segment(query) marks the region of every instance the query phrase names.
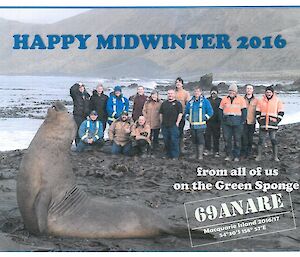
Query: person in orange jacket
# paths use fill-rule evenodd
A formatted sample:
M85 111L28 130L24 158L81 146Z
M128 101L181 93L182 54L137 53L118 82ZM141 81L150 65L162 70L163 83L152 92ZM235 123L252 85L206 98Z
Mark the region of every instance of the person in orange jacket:
M241 139L243 128L244 123L245 125L247 115L247 111L245 99L242 96L238 95L238 88L236 84L231 84L228 89L229 93L228 95L223 97L220 104L219 109L221 121L225 143L226 156L225 160L229 161L233 159L237 163L240 159ZM232 137L234 140L234 145L232 142Z
M256 117L260 126L259 135L258 150L258 154L255 161L261 161L262 157L262 149L265 142L266 136L268 133L271 140L273 152L273 157L274 161L279 161L278 154L278 149L276 137L276 133L278 129L278 124L282 119L284 115L283 103L281 101L274 92L273 86L268 86L265 91L265 95L263 95L262 99L258 103L256 110Z

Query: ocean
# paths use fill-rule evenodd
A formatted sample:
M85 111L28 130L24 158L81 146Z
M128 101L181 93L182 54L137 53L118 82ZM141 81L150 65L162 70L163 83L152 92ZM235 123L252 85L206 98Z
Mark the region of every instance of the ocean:
M135 94L136 89L129 86L135 83L139 85L143 85L147 95L157 86L166 86L174 83L174 79L153 79L123 78L119 79L113 78L108 79L98 78L65 77L53 76L0 76L0 151L14 150L27 148L38 128L43 121L47 110L55 100L60 100L65 101L70 112L72 112L72 100L69 94L69 90L72 85L77 82L81 82L85 84L88 92L92 93L98 82L102 82L105 88L106 95L112 91L113 87L117 85L124 86L123 94L127 97ZM295 123L300 121L300 112L298 106L300 102L300 92L292 93L280 93L280 97L284 103L285 107L285 115L281 124ZM279 83L284 84L292 83L289 81L261 81L263 80L251 81L247 80L241 81L228 81L227 79L226 83L236 82L239 86L250 82L254 85L267 85ZM216 85L223 80L219 80L212 83ZM162 93L164 99L166 94Z

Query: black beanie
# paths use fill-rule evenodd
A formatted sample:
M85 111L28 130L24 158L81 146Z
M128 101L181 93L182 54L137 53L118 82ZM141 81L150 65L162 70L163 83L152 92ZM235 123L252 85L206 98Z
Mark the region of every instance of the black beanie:
M218 91L218 87L217 86L213 86L210 91L210 92L215 91L218 93L220 93Z
M273 92L274 94L274 90L273 86L267 86L265 90L265 91L269 91L268 90Z

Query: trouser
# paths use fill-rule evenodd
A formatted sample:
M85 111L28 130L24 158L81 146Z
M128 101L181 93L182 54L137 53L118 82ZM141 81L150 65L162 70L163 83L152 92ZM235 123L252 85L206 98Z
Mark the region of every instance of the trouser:
M118 155L119 154L123 154L128 156L132 154L131 153L132 146L131 142L129 142L125 145L123 146L119 145L114 142L113 141L112 150L112 154Z
M248 156L252 154L253 136L254 136L255 128L255 124L245 124L244 123L243 130L241 141L241 155Z
M151 129L151 131L150 138L153 144L153 145L157 145L158 144L158 140L159 136L160 128L156 129Z
M229 126L231 125L223 125L224 134L225 146L226 155L229 156L233 156L235 159L236 157L238 158L240 157L241 141L241 137L242 133L243 125ZM234 144L232 143L232 139L234 140Z
M179 137L180 139L183 138L183 134L185 125L185 119L182 117L181 121L180 121L178 129L179 129Z
M103 128L103 133L105 131L107 124L107 119L103 119L101 120Z
M219 148L220 132L220 123L207 123L207 127L205 131L205 146L208 151L211 151L212 147L211 146L211 139L213 139L213 151L216 152L214 153L219 152Z
M83 152L84 150L91 149L96 147L100 147L104 144L103 143L102 139L100 139L95 142L91 144L86 143L81 140L79 142L76 148L76 151L79 152Z
M145 153L149 151L149 146L150 146L147 140L143 139L139 139L141 140L136 140L135 142L135 146L133 148L133 154L138 155L144 154Z
M270 139L273 146L277 145L278 142L277 141L276 136L277 130L260 130L259 133L259 140L258 145L264 145L265 143L266 137L268 133L270 138Z
M205 141L204 139L204 135L205 129L203 128L199 128L201 129L192 129L190 130L193 144L198 145L204 145Z
M173 158L178 158L179 156L180 151L179 150L179 130L177 126L175 125L171 127L162 127L162 132L165 146L167 154L168 157Z
M78 146L78 145L81 140L79 136L78 131L82 122L86 119L85 118L84 116L77 115L72 116L74 117L75 122L77 126L77 130L76 134L75 141L76 146Z

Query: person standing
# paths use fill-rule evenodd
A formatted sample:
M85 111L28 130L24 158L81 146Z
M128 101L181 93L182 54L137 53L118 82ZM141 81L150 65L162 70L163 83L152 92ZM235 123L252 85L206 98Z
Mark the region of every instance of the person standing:
M89 104L90 96L87 92L83 83L79 82L80 83L75 83L70 89L70 96L72 97L73 103L73 115L78 129L83 121L86 119L89 114L90 110L89 109ZM80 141L80 136L79 138L78 133L76 133L75 141L76 147Z
M104 132L106 128L107 118L108 116L106 108L107 103L108 99L108 96L104 94L104 89L102 84L100 83L99 83L96 88L97 89L93 91L93 94L90 99L90 109L91 111L94 110L98 113L98 121L99 119L102 123L103 127L103 132Z
M184 89L183 85L184 83L182 78L180 77L178 77L175 82L176 88L175 95L175 99L181 103L183 110L185 110L185 107L187 103L190 99L190 93L186 90ZM179 129L180 147L180 152L182 153L186 152L184 150L183 135L185 123L185 119L181 119L181 121L179 125Z
M178 159L180 154L179 147L179 125L183 115L183 111L181 103L175 99L175 90L169 89L167 95L168 99L162 103L159 111L160 115L161 126L165 147L168 157L172 159Z
M236 84L230 85L228 90L229 92L228 96L223 97L220 104L219 111L220 109L220 114L224 135L226 154L226 161L232 160L232 156L234 161L239 161L240 156L241 142L241 138L243 126L246 120L247 115L247 111L245 99L242 96L238 95L238 88ZM234 147L232 147L232 137L234 140Z
M132 118L134 122L137 121L140 116L142 116L142 111L145 103L147 99L147 96L145 96L144 91L144 87L142 86L138 86L137 91L137 93L135 97L134 96L133 107Z
M159 98L159 96L158 92L154 90L155 91L152 91L150 96L148 100L145 103L143 109L143 116L145 117L147 124L149 124L151 129L151 133L150 138L152 142L152 146L154 150L159 144L158 140L159 136L160 128L160 117L159 112L162 102Z
M197 87L194 91L194 95L191 100L187 103L185 112L186 116L190 123L190 130L192 138L192 141L195 146L195 159L203 160L204 141L204 134L206 127L206 122L211 118L213 114L213 110L211 105L209 101L202 95L202 89Z
M280 161L278 157L278 143L276 137L279 122L281 121L284 115L284 107L282 102L277 96L272 86L268 86L265 91L265 95L263 95L262 99L258 102L256 110L256 117L258 121L259 125L259 135L258 150L258 154L255 161L261 161L262 157L262 149L265 143L265 138L268 133L271 140L273 153L273 158L276 162Z
M213 86L210 91L210 97L207 98L209 101L213 109L213 116L208 120L207 121L207 125L205 133L205 147L207 151L211 152L212 147L211 144L213 140L213 153L215 157L220 157L219 152L219 142L220 138L221 122L219 115L219 107L222 99L218 96L218 88L215 86Z
M244 97L246 102L247 110L247 118L245 123L243 127L242 139L241 156L246 158L251 157L252 153L253 138L255 130L256 116L256 108L258 101L258 99L254 96L253 91L254 93L254 89L253 85L248 84L247 86L246 84L246 93Z
M123 154L128 156L131 155L131 150L132 146L130 137L131 133L132 122L128 115L128 112L124 111L123 111L118 119L117 119L110 125L109 130L109 139L112 143L112 154Z
M111 93L109 98L108 99L106 108L108 115L108 124L111 125L113 121L114 121L120 117L122 112L128 112L129 108L129 102L127 98L122 95L122 90L120 86L115 86L114 91Z
M76 151L81 152L85 150L88 146L92 147L93 146L101 146L102 141L103 137L103 133L102 122L98 120L98 115L97 113L94 109L90 114L88 119L82 122L79 129L78 133L81 140L80 141L77 146Z

